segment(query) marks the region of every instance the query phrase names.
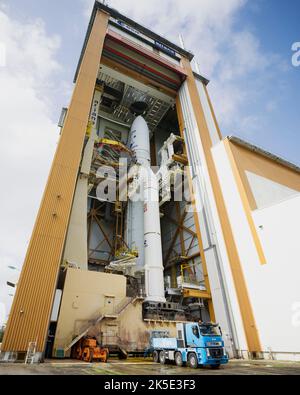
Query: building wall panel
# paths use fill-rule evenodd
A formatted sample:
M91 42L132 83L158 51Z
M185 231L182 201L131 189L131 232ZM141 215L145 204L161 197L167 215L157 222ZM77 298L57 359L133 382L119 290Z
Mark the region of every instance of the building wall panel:
M299 320L300 306L300 289L299 285L300 273L300 246L299 242L300 224L300 197L294 197L278 204L253 212L253 218L263 244L268 264L263 268L250 266L251 271L247 277L250 294L256 295L254 299L257 321L261 329L261 336L264 352L291 353L288 355L276 356L276 359L300 359L300 324Z
M252 211L258 208L250 186L246 173L247 171L268 179L276 183L278 183L296 191L300 192L300 173L277 162L250 150L233 143L229 142L231 151L237 164L238 170L246 192Z
M119 275L92 272L68 268L63 295L60 311L55 340L54 349L65 348L72 340L75 337L87 329L93 320L97 320L101 315L105 313L105 297L111 297L114 301L114 309L116 309L120 303L126 299L126 277Z
M266 256L267 265L261 265L254 240L253 240L247 217L231 166L231 162L225 147L225 142L214 148L213 152L224 197L235 239L243 266L243 270L262 346L262 351L266 354L272 352L277 360L279 354L285 355L285 359L297 358L291 354L300 352L299 330L294 309L300 299L300 294L298 285L299 261L300 250L298 240L300 216L300 198L296 197L260 210L255 210L252 214L254 224ZM234 316L239 313L235 309Z

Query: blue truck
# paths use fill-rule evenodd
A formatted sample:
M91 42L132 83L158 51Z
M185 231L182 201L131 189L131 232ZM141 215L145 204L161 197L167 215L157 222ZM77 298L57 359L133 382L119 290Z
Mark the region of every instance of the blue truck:
M152 339L152 349L154 362L164 364L170 361L175 362L177 366L181 367L187 365L190 367L195 369L199 367L210 366L214 369L218 369L222 365L227 364L229 360L225 349L220 326L218 324L208 323L181 323L176 326L177 332L177 337L175 338L164 337Z

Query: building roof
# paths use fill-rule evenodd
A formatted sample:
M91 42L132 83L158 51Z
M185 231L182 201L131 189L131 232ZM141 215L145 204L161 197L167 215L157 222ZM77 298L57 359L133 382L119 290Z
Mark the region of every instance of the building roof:
M228 136L227 139L233 143L265 157L282 165L290 169L299 173L300 173L300 168L297 164L292 163L285 159L269 152L238 137L234 136Z
M84 42L79 61L77 67L74 82L76 82L79 70L82 60L93 25L97 11L100 10L104 11L114 18L118 19L138 30L142 33L156 41L158 41L163 44L172 49L181 55L187 58L191 61L195 57L191 52L187 51L163 37L159 35L129 18L123 15L116 10L96 0L94 6L91 17L89 23L88 28Z
M207 86L210 82L210 80L209 80L203 76L198 73L194 71L193 70L194 77L199 80L205 85Z

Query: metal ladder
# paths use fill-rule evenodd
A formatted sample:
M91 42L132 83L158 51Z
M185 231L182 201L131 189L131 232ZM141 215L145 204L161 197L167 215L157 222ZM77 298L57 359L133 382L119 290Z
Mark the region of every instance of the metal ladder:
M84 330L66 346L64 347L64 351L65 353L69 350L80 340L86 335L88 334L88 333L93 327L94 326L101 322L105 317L102 314L100 317L91 324L87 325L89 326Z
M30 342L28 347L26 356L25 360L25 364L33 364L34 362L34 358L36 353L37 341L33 342Z

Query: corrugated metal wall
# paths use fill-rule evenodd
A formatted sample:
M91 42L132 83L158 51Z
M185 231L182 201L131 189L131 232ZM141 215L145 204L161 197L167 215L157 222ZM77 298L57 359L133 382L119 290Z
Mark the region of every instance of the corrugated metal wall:
M37 341L37 351L43 352L44 348L56 285L72 204L81 157L95 84L99 68L101 54L108 23L108 15L98 11L96 17L83 60L61 138L57 150L28 250L5 334L2 351L27 351L29 341Z

